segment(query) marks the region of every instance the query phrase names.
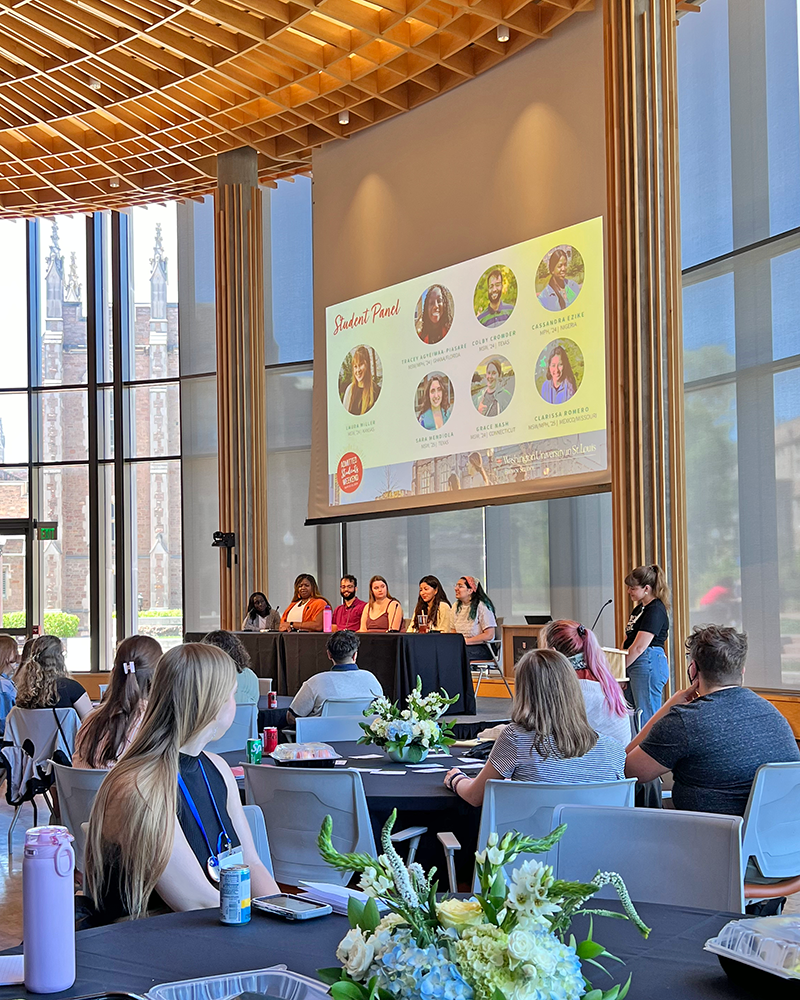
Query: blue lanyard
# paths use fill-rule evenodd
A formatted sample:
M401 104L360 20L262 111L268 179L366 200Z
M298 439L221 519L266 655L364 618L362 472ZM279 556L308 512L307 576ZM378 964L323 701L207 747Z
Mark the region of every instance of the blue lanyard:
M178 785L194 818L198 825L206 843L209 854L209 859L214 858L222 851L223 837L227 843L226 850L230 849L231 843L219 811L201 759L198 758L198 764L208 791L221 831L217 840L217 852L213 851L195 803L180 773L178 773Z

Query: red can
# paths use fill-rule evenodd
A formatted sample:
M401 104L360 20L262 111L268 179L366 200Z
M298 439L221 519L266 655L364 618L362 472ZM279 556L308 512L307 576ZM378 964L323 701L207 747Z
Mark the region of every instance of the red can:
M268 708L272 709L277 708L277 693L273 691L269 691L267 695L268 704Z
M264 729L263 734L263 746L265 754L269 754L277 748L278 742L278 731L276 727L269 727Z

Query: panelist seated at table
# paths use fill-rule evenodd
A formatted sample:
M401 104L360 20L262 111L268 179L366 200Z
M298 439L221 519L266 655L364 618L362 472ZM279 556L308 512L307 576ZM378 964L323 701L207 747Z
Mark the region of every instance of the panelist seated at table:
M557 620L547 624L539 635L539 648L548 648L556 650L566 656L576 672L584 699L588 721L592 728L616 740L625 747L631 740L631 710L627 705L619 684L612 675L605 655L593 631L578 622L567 620Z
M358 668L356 661L360 640L354 632L346 630L334 633L326 644L326 651L332 665L329 671L314 675L303 683L287 711L287 724L292 725L296 717L320 716L325 702L331 699L366 699L382 697L384 693L380 683L372 672Z
M258 857L231 769L220 756L204 752L205 745L225 734L235 715L236 670L231 658L211 645L191 643L169 649L156 666L148 705L137 737L100 787L89 819L85 863L85 887L101 922L147 916L150 909L182 911L220 907L219 885L210 874L220 868L209 863L229 847L238 848L229 863L244 863L250 866L252 895L278 893L277 885Z
M363 610L359 632L395 632L400 630L403 619L403 613L400 603L389 594L388 584L384 577L375 574L369 581L369 601Z
M455 586L456 602L453 609L454 614L453 621L455 631L463 635L467 648L467 656L469 661L492 659L490 650L486 643L494 639L497 625L494 606L478 580L471 576L461 576Z
M596 732L589 724L579 683L572 665L561 653L551 649L536 649L525 653L517 664L511 716L512 721L496 741L487 762L475 778L469 778L459 767L447 771L444 784L471 805L482 805L486 781L494 779L512 779L537 782L582 784L619 780L625 776L625 748L608 736Z
M419 598L411 619L407 627L407 632L420 632L422 627L425 631L450 633L454 631L452 610L443 587L437 577L429 575L421 579L419 585Z
M258 705L260 694L258 677L252 669L250 656L240 639L234 633L224 630L215 630L210 632L202 639L203 643L212 645L222 650L230 656L234 663L237 673L237 686L235 694L236 704L249 704Z
M359 631L361 618L366 602L357 597L357 578L350 574L345 574L340 580L340 595L343 602L333 610L332 619L332 624L336 630L342 630Z
M686 642L689 687L675 693L643 727L627 748L626 775L647 782L671 770L673 775L672 801L676 809L744 816L754 776L761 764L800 761L800 753L789 723L773 705L743 685L748 636L728 626L709 625L696 627Z
M280 631L298 631L321 632L323 628L323 612L328 603L320 592L315 578L310 574L300 574L294 581L294 593L291 601L282 615L280 625Z
M280 616L277 610L272 608L265 594L255 591L250 597L246 614L242 624L242 631L273 631L278 629L280 624Z
M122 640L117 647L113 668L110 675L108 687L99 707L90 714L77 733L71 765L76 768L106 770L112 768L136 736L147 705L154 672L163 651L156 639L147 635L134 635Z

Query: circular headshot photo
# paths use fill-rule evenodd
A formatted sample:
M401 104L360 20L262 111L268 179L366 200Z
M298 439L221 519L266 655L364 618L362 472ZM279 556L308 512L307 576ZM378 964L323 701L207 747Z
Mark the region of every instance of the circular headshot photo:
M509 361L504 357L496 355L481 361L473 374L471 382L471 396L473 404L480 415L484 417L497 417L506 409L512 399L515 386L515 373Z
M536 364L535 377L536 386L544 401L555 405L565 403L573 397L581 385L584 374L584 357L578 345L572 339L560 338L551 342L540 354Z
M473 302L474 312L479 323L486 328L493 328L504 324L511 315L516 304L518 291L516 278L512 270L504 265L494 265L481 276L475 288Z
M430 431L436 430L444 426L450 417L455 399L454 389L450 380L443 372L435 371L428 374L417 386L415 398L415 412L418 421L423 428Z
M359 345L346 355L340 367L338 385L340 398L345 409L352 415L364 415L375 405L381 391L383 374L381 361L375 349L366 345Z
M579 250L569 245L559 245L550 250L542 259L536 273L535 288L538 300L542 306L550 311L561 311L572 305L580 293L584 280L584 262Z
M452 326L455 310L453 296L449 289L440 284L433 284L423 292L416 305L414 318L417 335L422 342L429 345L439 343L447 334Z

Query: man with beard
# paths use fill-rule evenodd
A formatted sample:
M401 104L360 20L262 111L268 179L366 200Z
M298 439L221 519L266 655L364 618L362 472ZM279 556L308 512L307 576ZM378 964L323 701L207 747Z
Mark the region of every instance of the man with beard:
M488 294L488 307L477 316L478 321L485 327L491 328L503 324L508 318L513 310L514 306L503 301L503 293L505 289L504 277L500 269L496 268L489 273L487 280Z
M358 631L365 602L356 597L357 585L357 580L355 576L347 574L340 580L340 593L343 603L336 608L333 612L332 622L337 630L343 630Z

